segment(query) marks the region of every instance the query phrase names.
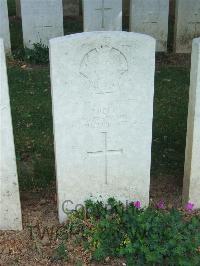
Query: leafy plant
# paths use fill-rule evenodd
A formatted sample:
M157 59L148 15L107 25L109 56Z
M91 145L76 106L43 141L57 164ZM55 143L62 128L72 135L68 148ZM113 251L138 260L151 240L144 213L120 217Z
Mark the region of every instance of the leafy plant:
M108 257L121 257L126 258L127 265L188 265L200 265L200 216L192 216L189 220L185 219L184 212L173 209L169 211L157 208L150 207L143 210L138 202L124 206L122 203L110 198L107 203L86 201L85 205L87 213L86 218L81 210L73 213L69 219L77 224L77 220L83 224L78 234L82 233L82 238L84 242L84 247L91 252L93 259L97 261L103 261Z
M13 55L15 59L17 59L21 61L24 61L28 63L37 64L48 64L49 62L49 48L43 44L41 43L37 43L33 44L33 49L28 48L20 49L16 50Z
M65 245L62 241L57 248L56 251L56 255L55 253L54 259L57 260L67 261L68 257L68 253Z

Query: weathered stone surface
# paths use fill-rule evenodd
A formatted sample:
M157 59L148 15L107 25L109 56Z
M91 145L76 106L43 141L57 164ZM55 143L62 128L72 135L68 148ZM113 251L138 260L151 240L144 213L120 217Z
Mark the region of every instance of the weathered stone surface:
M183 203L190 202L194 203L196 208L200 208L200 38L193 40L192 57L191 78L190 93L189 106L188 119L187 140L186 149L185 168L185 172L183 188Z
M41 43L48 46L49 42L49 39L56 37L63 36L63 15L62 0L21 0L21 4L22 24L23 31L24 47L32 48L34 43Z
M6 53L10 53L11 49L10 37L9 22L8 15L7 0L1 0L0 3L0 38L3 38L4 42L5 49Z
M3 41L4 40L0 39L0 101L0 230L18 230L22 229L21 212L17 174L15 153L13 135L11 116L10 107L8 84L6 70L5 56L4 52Z
M130 31L144 33L154 37L157 41L157 46L156 50L161 52L162 51L167 51L168 27L169 5L169 0L131 0L130 11Z
M141 34L122 32L93 32L66 36L62 38L57 38L50 41L51 76L52 86L55 148L56 157L59 218L62 223L67 218L62 209L62 205L67 199L70 208L82 203L91 196L95 199L106 199L113 196L120 200L125 201L141 200L143 206L148 205L149 199L150 168L151 156L152 127L153 107L155 53L155 40L149 36Z
M64 16L70 16L75 17L79 16L79 0L63 0L63 8Z
M192 48L192 39L200 36L200 0L176 0L176 4L175 35L175 52L180 53L190 53Z
M122 30L122 0L83 0L83 13L84 27L84 31L118 31Z

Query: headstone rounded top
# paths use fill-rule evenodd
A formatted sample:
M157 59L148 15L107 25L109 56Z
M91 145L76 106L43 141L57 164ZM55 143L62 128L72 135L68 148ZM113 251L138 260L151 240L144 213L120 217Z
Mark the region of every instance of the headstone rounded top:
M68 40L87 38L92 38L96 39L101 38L108 38L110 37L115 38L115 37L119 39L124 37L129 38L135 39L139 39L144 42L145 41L156 43L156 39L146 34L140 33L131 32L121 31L94 31L92 32L86 32L73 34L67 35L61 37L53 38L50 40L50 44L61 42L63 42L66 40L70 41Z

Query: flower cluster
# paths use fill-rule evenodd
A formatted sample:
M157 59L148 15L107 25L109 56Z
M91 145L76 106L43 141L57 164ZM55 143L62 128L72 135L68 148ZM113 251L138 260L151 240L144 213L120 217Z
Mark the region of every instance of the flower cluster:
M188 202L185 207L185 210L189 212L192 212L194 208L194 204L190 202Z
M165 203L164 200L160 200L157 204L156 202L156 208L159 209L166 209ZM190 202L188 202L185 206L185 210L189 212L192 212L194 208L194 204ZM140 201L135 201L133 202L132 203L132 204L135 208L140 209L142 205Z

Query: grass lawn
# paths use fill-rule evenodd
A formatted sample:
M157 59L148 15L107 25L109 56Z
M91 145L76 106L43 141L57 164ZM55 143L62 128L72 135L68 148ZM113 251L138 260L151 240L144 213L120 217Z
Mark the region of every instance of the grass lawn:
M183 172L186 132L187 122L187 118L189 83L189 70L185 68L175 67L166 67L161 68L161 70L156 72L155 83L154 117L153 128L152 164L152 175L156 175L160 174L165 175L177 175L182 176Z
M54 178L54 158L53 147L52 124L51 107L50 84L49 70L46 68L39 68L24 70L19 67L11 66L8 70L11 101L14 129L15 141L20 183L23 189L45 186Z

